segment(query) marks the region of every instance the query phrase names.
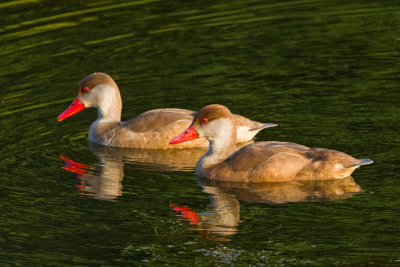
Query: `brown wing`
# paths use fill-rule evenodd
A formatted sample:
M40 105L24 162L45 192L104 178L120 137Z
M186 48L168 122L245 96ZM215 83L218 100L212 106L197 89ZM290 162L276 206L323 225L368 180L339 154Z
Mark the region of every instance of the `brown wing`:
M224 163L228 165L235 171L244 171L249 170L253 168L262 162L275 155L282 152L291 153L301 155L310 148L295 143L283 142L269 141L267 142L260 142L249 145L241 149L235 153L228 159Z
M187 120L192 121L195 113L196 112L184 109L173 109L168 108L164 109L157 109L148 111L141 114L137 116L131 120L123 123L122 125L127 128L135 132L145 132L153 130L164 127L178 120Z
M343 167L347 167L351 165L355 164L359 162L359 160L352 157L342 152L334 150L321 148L311 148L303 155L306 157L312 160L313 163L318 161L325 162L330 162L343 165Z

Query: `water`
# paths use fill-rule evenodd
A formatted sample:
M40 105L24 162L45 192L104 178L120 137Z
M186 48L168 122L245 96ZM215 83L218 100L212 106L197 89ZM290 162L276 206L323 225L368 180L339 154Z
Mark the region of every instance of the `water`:
M190 2L174 1L54 1L27 0L0 2L0 65L1 107L0 261L4 264L23 265L161 265L169 264L197 265L334 265L400 264L399 164L400 146L399 134L400 124L399 96L400 8L398 1L205 1ZM97 115L94 110L86 110L60 123L56 118L69 104L75 95L75 87L82 78L95 71L108 72L120 86L123 102L123 119L128 119L148 109L164 107L177 107L197 110L206 104L217 103L226 105L234 112L262 122L275 122L280 126L262 131L255 140L276 140L297 142L312 147L327 147L343 151L359 158L372 158L374 163L355 171L352 178L333 184L278 184L261 187L226 184L212 184L196 179L192 166L202 151L184 151L180 158L174 153L134 150L108 149L90 145L87 140L87 129Z

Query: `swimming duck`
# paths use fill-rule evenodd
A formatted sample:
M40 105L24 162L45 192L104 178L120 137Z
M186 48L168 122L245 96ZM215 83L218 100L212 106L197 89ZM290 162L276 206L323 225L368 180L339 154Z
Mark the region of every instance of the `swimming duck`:
M371 159L356 159L342 152L321 148L310 148L295 143L274 141L258 142L248 145L233 153L236 140L236 125L231 112L227 107L215 104L203 107L196 115L192 123L182 134L171 140L169 144L177 144L203 136L209 140L209 151L200 158L196 166L196 172L197 176L214 180L244 182L271 182L305 180L329 180L340 179L350 176L355 169L363 165L372 163Z
M173 137L177 135L189 126L193 119L195 112L190 110L173 108L156 109L145 112L128 121L121 121L122 100L118 86L115 82L108 74L97 72L86 76L78 85L78 94L71 104L63 113L58 116L58 120L61 121L75 114L88 107L95 107L98 111L98 117L96 121L91 124L88 135L89 141L103 145L119 147L159 149L172 148L168 143ZM261 123L250 120L242 116L234 114L233 116L235 121L237 135L235 140L239 143L250 141L261 130L265 128L276 126L276 124L270 123ZM201 138L179 145L175 148L192 147L208 147L208 142L205 138Z

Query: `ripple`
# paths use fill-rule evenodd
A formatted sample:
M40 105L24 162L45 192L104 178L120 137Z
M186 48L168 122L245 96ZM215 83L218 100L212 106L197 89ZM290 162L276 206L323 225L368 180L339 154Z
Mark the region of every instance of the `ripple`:
M61 29L70 27L74 27L78 25L78 23L74 22L59 22L57 23L49 24L41 26L39 26L26 30L19 31L10 33L8 34L4 34L3 33L2 38L17 37L17 38L30 36L47 32L52 31L60 30Z
M28 106L14 110L10 110L6 111L0 113L0 116L5 116L16 113L30 110L40 108L47 107L51 105L55 105L55 104L71 102L73 99L74 98L70 98L66 99L55 101L38 104L36 104ZM25 94L21 93L16 95L10 96L8 97L11 98L20 97L24 95Z
M124 3L107 5L99 7L90 8L69 12L68 12L41 18L28 21L24 21L19 24L11 25L7 26L2 29L0 29L0 33L6 30L10 27L14 29L19 27L32 25L40 23L47 22L53 20L61 19L87 14L105 11L109 11L113 9L123 8L133 6L147 4L159 1L160 0L144 0L140 1L130 2Z
M135 36L135 33L128 33L130 34L125 34L114 36L109 37L101 39L88 41L83 44L87 45L94 45L101 44L105 42L113 41L121 39L130 37Z
M13 7L18 5L34 3L38 3L42 1L40 0L15 0L17 1L12 1L5 3L0 3L0 8Z

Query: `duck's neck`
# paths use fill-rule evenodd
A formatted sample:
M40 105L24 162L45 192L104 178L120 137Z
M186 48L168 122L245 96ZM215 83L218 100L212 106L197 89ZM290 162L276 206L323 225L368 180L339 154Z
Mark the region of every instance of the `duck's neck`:
M201 157L197 164L196 169L196 173L200 176L204 176L203 170L207 168L222 162L228 158L235 150L236 142L236 129L235 124L229 121L223 120L220 123L221 128L223 128L223 131L219 131L219 133L211 139L209 139L209 149L207 153Z
M120 122L121 118L122 102L119 90L115 88L105 85L100 92L98 98L97 108L98 112L98 117L97 122Z

